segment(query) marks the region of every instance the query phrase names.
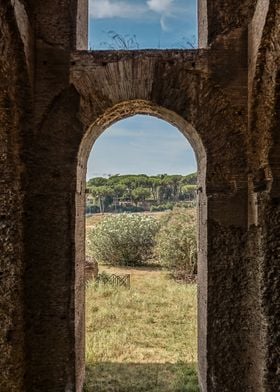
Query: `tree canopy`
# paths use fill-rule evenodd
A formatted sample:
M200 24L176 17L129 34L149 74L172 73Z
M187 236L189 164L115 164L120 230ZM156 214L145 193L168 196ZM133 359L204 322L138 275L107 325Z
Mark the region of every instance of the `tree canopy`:
M141 204L159 205L165 203L174 203L182 201L190 201L195 199L196 191L197 173L193 173L185 176L181 175L160 174L156 176L149 176L145 174L141 174L113 175L107 178L101 177L92 178L87 183L87 192L96 200L95 204L99 206L100 211L104 212L107 208L116 210L120 204L130 204L137 207Z

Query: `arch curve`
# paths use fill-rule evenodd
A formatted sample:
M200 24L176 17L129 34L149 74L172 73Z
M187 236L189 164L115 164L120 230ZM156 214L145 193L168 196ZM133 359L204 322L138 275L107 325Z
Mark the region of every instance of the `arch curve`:
M78 155L77 178L79 183L80 178L84 182L86 171L86 164L93 145L99 136L109 127L114 123L136 115L146 115L156 117L169 123L179 130L188 140L194 150L198 166L198 177L199 185L202 186L203 180L205 178L206 158L206 152L201 139L195 128L190 123L177 113L166 108L145 100L131 100L117 104L104 111L88 128L81 142ZM81 182L79 187L78 183L78 189L83 190Z
M169 123L179 130L189 141L195 153L198 166L198 184L199 188L198 199L198 279L200 287L198 301L199 305L198 318L198 324L199 336L198 345L200 384L205 384L206 354L207 309L205 305L207 296L207 257L206 253L207 243L207 227L206 223L207 217L207 200L205 188L206 174L206 151L198 133L191 123L175 112L145 100L133 100L122 102L111 107L104 111L102 115L98 116L87 129L80 144L77 163L77 188L76 192L75 247L75 320L76 353L79 353L76 364L76 369L81 369L77 374L83 375L84 361L83 356L85 343L83 334L84 326L84 285L82 284L84 280L83 261L85 258L85 219L84 215L85 195L86 173L88 158L93 145L99 136L109 127L116 122L138 114L143 115L153 116L163 120Z

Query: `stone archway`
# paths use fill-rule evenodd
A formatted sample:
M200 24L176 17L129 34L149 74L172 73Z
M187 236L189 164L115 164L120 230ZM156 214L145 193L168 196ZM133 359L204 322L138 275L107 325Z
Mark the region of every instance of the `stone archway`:
M279 372L277 368L279 329L279 278L277 272L279 261L279 124L279 3L274 1L253 0L233 2L199 0L199 41L204 50L116 52L92 53L79 49L86 49L87 0L55 2L51 1L7 1L0 4L1 63L0 72L2 105L0 109L3 146L1 153L2 174L1 239L4 246L1 268L2 318L5 324L0 338L3 346L0 368L3 374L0 384L4 390L51 391L80 391L83 379L83 359L78 331L83 331L83 316L75 314L75 305L79 299L74 293L83 293L77 285L82 264L78 258L80 248L85 245L77 237L77 211L81 211L82 198L77 193L77 170L79 151L84 136L91 125L109 109L123 102L142 100L176 113L196 129L205 148L207 160L205 190L207 205L205 252L207 264L203 278L205 295L203 304L207 317L203 338L206 343L204 362L200 367L202 392L274 391L279 384ZM252 187L249 191L250 214L248 222L248 173Z
M47 108L41 121L38 125L38 133L29 147L30 155L28 168L29 190L26 202L26 257L28 264L26 275L26 320L28 320L27 345L30 356L28 363L27 384L29 388L61 390L67 385L68 390L81 391L84 377L84 287L83 276L84 236L82 232L84 216L83 177L87 154L92 142L90 130L99 129L96 136L106 127L105 114L109 115L108 124L133 113L148 113L161 117L174 124L188 135L197 154L205 149L205 181L201 198L202 210L208 213L202 217L205 233L200 238L202 260L207 260L200 272L199 293L201 307L199 323L199 372L202 391L215 391L218 384L230 390L233 379L237 381L236 390L241 390L247 381L246 365L248 357L246 351L234 355L238 341L246 342L246 310L245 303L246 287L243 283L247 272L245 263L243 263L247 225L247 185L245 145L246 123L246 103L243 86L234 80L227 84L219 79L219 67L211 66L211 57L207 51L186 51L152 51L91 53L87 52L74 52L71 59L70 84L58 94ZM226 357L226 366L220 366Z
M93 142L107 126L116 121L137 113L157 116L176 126L188 137L196 152L201 169L200 228L199 308L199 377L202 391L214 391L217 384L231 387L229 375L234 371L234 378L238 372L240 380L245 378L243 363L247 360L246 355L241 359L231 355L235 348L237 340L243 340L242 317L245 291L239 291L238 295L234 295L236 285L241 285L245 266L241 263L245 246L244 237L247 227L247 193L246 158L243 148L246 123L244 100L236 98L244 93L242 86L238 95L236 86L218 87L215 76L219 69L209 69L209 52L201 50L192 51L153 51L89 53L79 52L73 54L72 59L71 81L80 96L79 118L83 128L81 142L77 151L75 213L75 288L77 305L83 303L83 274L81 261L84 257L84 242L83 227L84 183L87 157ZM84 309L76 305L75 333L76 347L76 366L81 386L83 371L84 337L82 331ZM220 367L223 357L227 358L227 367ZM235 324L230 320L237 319Z
M178 128L188 140L192 146L195 153L198 165L198 187L199 191L198 198L198 278L200 288L198 302L198 325L199 345L198 350L200 373L200 377L203 377L204 366L206 353L206 342L203 338L206 334L207 313L204 305L207 295L207 285L205 280L207 267L206 252L207 226L205 222L207 215L207 200L205 192L206 162L206 152L199 136L195 129L189 123L176 113L143 100L133 100L120 103L105 111L103 115L99 116L86 132L80 146L77 171L76 214L76 242L79 243L79 248L76 248L77 269L75 286L76 288L76 299L75 304L77 324L76 325L76 351L78 360L76 364L83 375L83 357L85 341L83 333L84 329L84 314L85 310L84 301L84 287L81 283L84 279L84 272L81 264L78 260L85 260L85 249L81 242L85 243L85 222L84 209L86 174L87 163L88 157L94 143L101 134L110 126L116 122L137 114L154 116L166 121Z

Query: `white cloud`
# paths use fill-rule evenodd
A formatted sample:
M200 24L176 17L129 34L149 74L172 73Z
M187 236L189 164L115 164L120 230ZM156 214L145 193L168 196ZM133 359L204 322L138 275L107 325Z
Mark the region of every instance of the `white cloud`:
M127 1L100 0L90 0L91 4L90 5L90 16L95 19L113 18L117 17L126 18L138 18L142 15L147 11L147 7L145 5L135 4L134 5Z
M149 9L160 14L168 12L170 9L174 0L148 0L147 3Z
M173 0L142 0L142 2L127 0L90 0L90 16L94 19L117 18L122 18L134 20L138 20L144 17L147 18L151 17L158 18L162 31L169 31L170 23L168 24L171 18L179 18L188 6L186 4L182 5L179 1Z
M160 20L161 29L164 31L168 31L169 29L167 25L167 17L172 15L172 11L173 11L172 7L174 4L174 0L147 0L147 4L150 10L151 11L155 12L161 15Z
M166 18L165 14L164 16L163 14L160 19L161 30L162 29L164 31L168 31L169 29L167 25Z

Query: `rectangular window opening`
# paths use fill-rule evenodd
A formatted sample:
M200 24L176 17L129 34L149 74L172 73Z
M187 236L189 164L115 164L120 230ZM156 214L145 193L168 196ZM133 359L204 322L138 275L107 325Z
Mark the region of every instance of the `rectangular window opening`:
M197 0L89 0L89 50L122 50L167 49L197 49Z

